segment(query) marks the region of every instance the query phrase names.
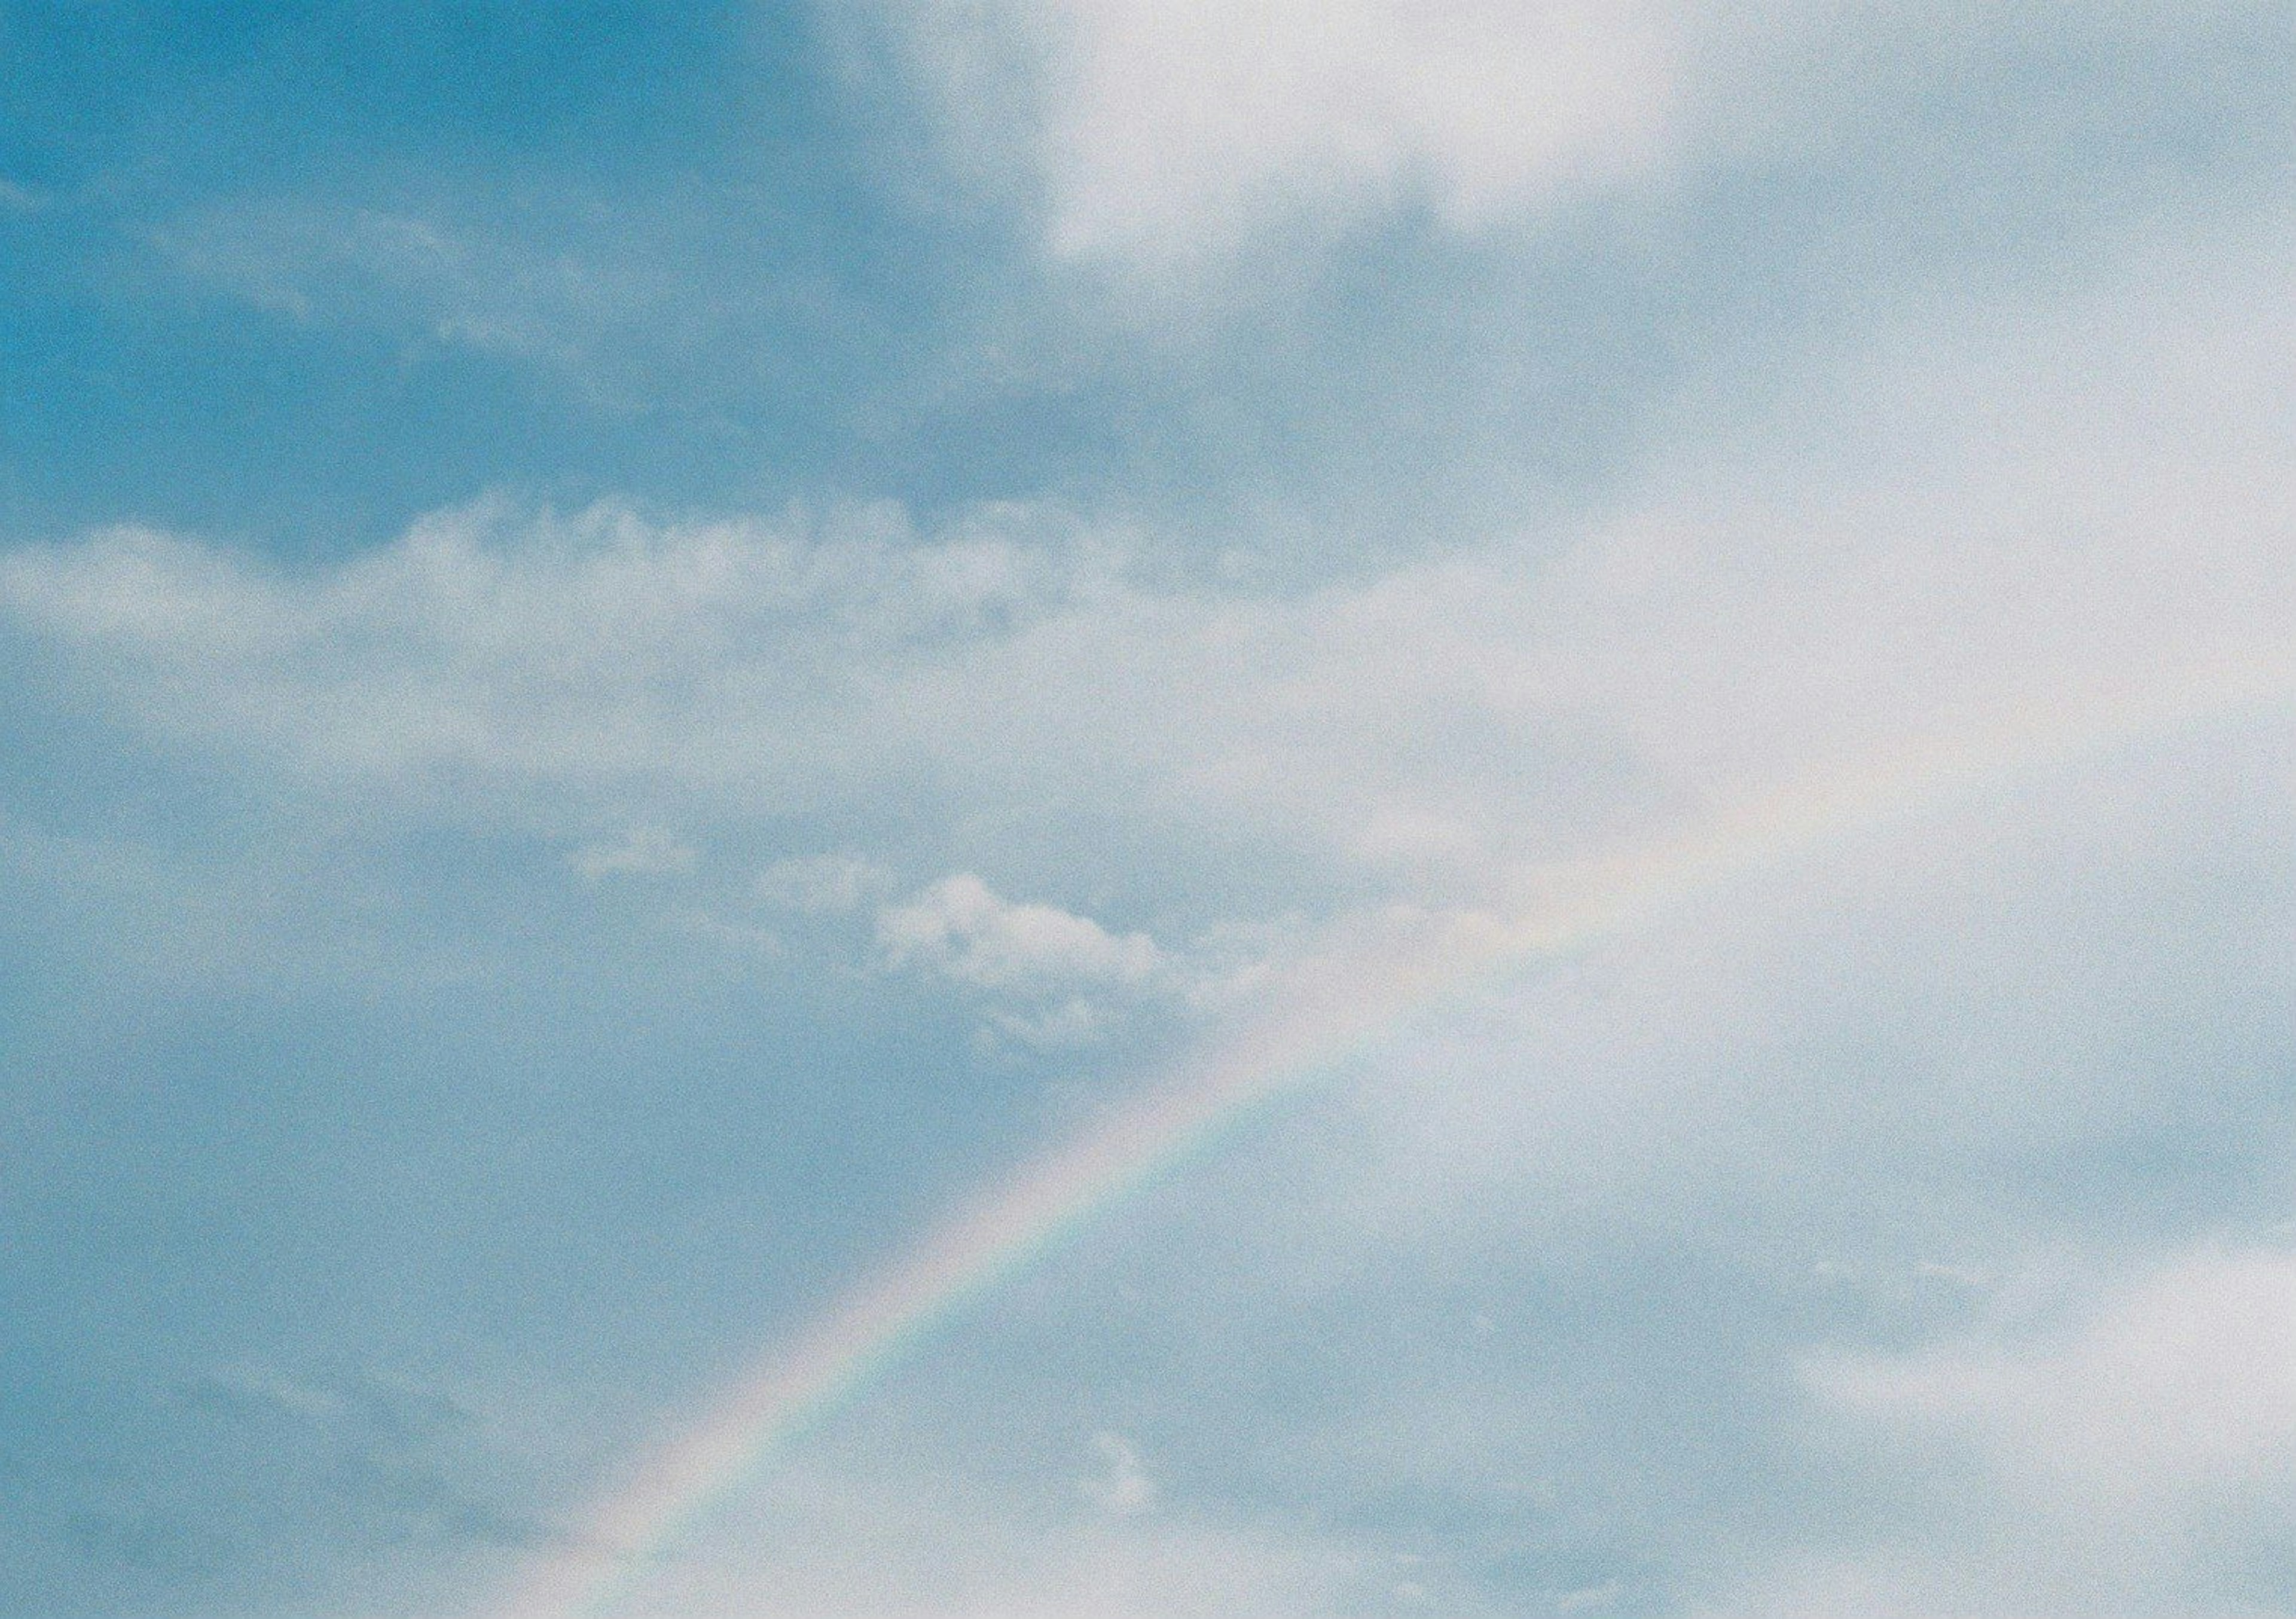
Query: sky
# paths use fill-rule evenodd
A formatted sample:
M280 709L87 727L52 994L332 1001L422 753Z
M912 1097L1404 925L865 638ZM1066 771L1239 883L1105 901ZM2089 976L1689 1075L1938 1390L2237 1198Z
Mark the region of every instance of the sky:
M1724 1619L2247 1619L2296 1611L2296 13L2287 3L1329 0L176 5L2 3L0 30L0 1615L34 1619L1297 1619L1574 1615Z

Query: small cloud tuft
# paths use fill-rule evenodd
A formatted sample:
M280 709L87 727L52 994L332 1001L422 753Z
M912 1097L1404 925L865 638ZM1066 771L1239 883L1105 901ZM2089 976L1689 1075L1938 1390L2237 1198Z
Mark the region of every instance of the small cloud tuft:
M571 856L571 863L586 880L595 882L610 877L653 877L679 875L693 871L697 858L694 849L659 829L640 827L629 830L619 839L585 846Z
M1005 901L972 873L960 873L944 879L904 904L884 908L878 917L878 938L892 962L922 966L963 984L984 989L1045 989L1078 983L1138 988L1164 968L1163 953L1146 933L1111 934L1090 919L1047 905Z
M760 899L777 907L809 915L848 913L882 895L890 888L892 875L883 868L857 855L840 852L786 858L774 863L759 874L755 887Z
M1103 1511L1116 1517L1135 1517L1152 1509L1160 1494L1154 1481L1147 1476L1135 1447L1120 1434L1104 1431L1093 1435L1092 1447L1103 1464L1103 1471L1080 1482L1080 1492Z

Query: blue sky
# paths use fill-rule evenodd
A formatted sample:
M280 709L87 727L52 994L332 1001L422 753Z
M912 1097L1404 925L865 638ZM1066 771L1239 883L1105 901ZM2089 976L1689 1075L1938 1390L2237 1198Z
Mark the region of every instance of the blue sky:
M1528 937L1577 938L1395 1000L1377 1042L980 1296L655 1553L606 1610L636 1615L2255 1615L2296 1612L2296 1108L2292 764L2296 14L2284 4L1771 5L868 0L865 4L0 7L0 1615L518 1616L534 1566L613 1558L594 1504L737 1375L1031 1163L1286 1018Z

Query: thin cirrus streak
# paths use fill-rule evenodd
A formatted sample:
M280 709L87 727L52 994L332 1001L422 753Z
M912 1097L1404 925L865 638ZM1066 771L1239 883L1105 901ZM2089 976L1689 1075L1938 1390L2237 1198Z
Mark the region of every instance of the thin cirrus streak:
M526 1574L512 1600L495 1611L532 1619L601 1612L627 1592L688 1525L980 1296L1142 1189L1185 1166L1275 1101L1344 1070L1419 1018L1489 990L1526 967L1555 964L1737 874L1808 850L1829 838L1882 824L2021 770L2044 767L2246 709L2278 709L2296 692L2296 665L2277 652L2223 655L2107 691L2015 705L1974 724L1902 743L1848 768L1806 776L1680 836L1567 868L1550 887L1563 896L1531 914L1431 948L1363 953L1296 985L1285 1008L1143 1100L1020 1170L980 1202L936 1228L896 1263L836 1300L795 1336L775 1343L687 1427L644 1456L623 1484L584 1513L578 1530Z

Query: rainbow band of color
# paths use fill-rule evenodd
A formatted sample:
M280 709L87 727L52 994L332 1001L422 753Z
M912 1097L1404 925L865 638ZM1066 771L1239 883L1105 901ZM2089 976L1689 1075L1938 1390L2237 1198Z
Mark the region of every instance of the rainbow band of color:
M935 1230L898 1263L844 1296L791 1338L775 1343L685 1431L649 1453L621 1486L593 1505L570 1545L552 1551L498 1611L531 1619L599 1612L625 1592L693 1522L982 1296L1141 1190L1196 1158L1275 1101L1345 1069L1422 1015L1488 990L1525 967L1556 963L1734 876L1809 849L1826 839L1914 814L2002 776L2132 744L2210 718L2284 707L2296 687L2287 656L2243 653L2216 658L2115 690L2021 705L1980 724L1924 738L1713 818L1694 833L1571 868L1562 885L1576 894L1538 915L1431 947L1365 953L1301 985L1282 1011L1145 1100L1018 1172L987 1198Z

